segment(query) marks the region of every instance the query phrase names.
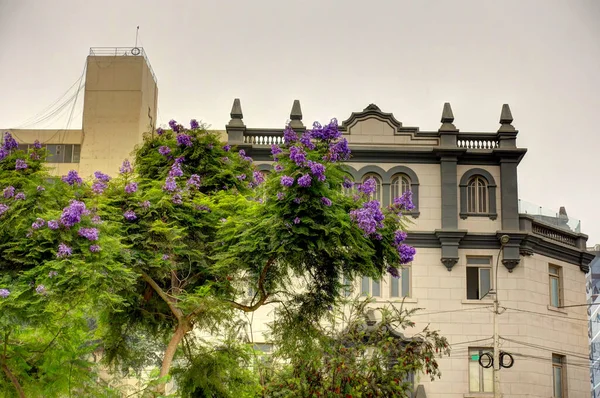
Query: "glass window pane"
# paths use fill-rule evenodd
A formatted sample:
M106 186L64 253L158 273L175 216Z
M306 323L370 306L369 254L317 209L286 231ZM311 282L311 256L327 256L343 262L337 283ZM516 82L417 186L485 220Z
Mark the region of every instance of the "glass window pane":
M51 144L53 145L48 145L46 146L47 152L47 162L52 163L56 163L58 162L57 151L57 145Z
M550 304L555 307L559 307L559 282L558 278L554 277L550 277Z
M27 144L18 144L18 148L17 149L22 151L27 152L28 150L29 145Z
M480 293L479 298L483 297L489 292L491 285L491 269L489 268L480 268L479 270L480 284Z
M410 268L408 267L404 267L406 268L403 268L401 273L402 291L402 296L405 297L410 297Z
M352 284L350 280L346 277L345 276L343 280L344 288L344 296L347 297L351 294L352 286Z
M554 366L553 369L553 396L557 398L562 398L562 368L558 366Z
M477 361L469 360L469 388L470 392L480 392L480 366ZM477 355L476 353L471 355Z
M73 145L64 145L64 162L66 163L70 163L72 162L73 150Z
M369 278L367 277L363 277L361 281L361 295L365 296L368 295L369 295Z
M489 257L467 257L467 264L482 265L491 265L491 258Z
M77 144L75 145L73 145L73 157L72 159L73 163L79 163L80 161L81 145Z
M400 297L400 293L399 288L400 282L398 278L390 277L390 296L393 297Z
M493 392L493 368L489 368L487 369L481 368L483 373L483 387L482 391L485 392Z
M380 281L377 281L373 280L372 285L372 296L376 297L380 297L381 296L380 287Z
M479 268L475 267L467 267L467 279L466 283L467 291L467 299L479 299L479 280L478 272Z
M553 275L558 276L559 274L559 270L558 268L554 266L550 266L549 269L549 273Z

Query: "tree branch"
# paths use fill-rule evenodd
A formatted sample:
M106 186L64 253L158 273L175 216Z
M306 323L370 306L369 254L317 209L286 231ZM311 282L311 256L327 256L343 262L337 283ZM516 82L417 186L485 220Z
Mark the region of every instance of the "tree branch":
M26 398L26 396L18 380L10 370L6 364L2 364L2 368L7 377L9 378L16 390L20 398Z
M245 312L251 312L255 311L263 305L264 305L266 301L270 295L266 290L264 284L267 274L269 270L275 262L275 258L270 258L267 262L265 266L261 271L258 283L258 292L260 296L259 300L254 304L249 306L238 303L232 300L227 300L233 307L241 310Z
M175 304L175 300L167 295L162 289L149 275L142 271L142 277L157 293L165 302L169 307L171 311L179 322L183 317L183 313Z

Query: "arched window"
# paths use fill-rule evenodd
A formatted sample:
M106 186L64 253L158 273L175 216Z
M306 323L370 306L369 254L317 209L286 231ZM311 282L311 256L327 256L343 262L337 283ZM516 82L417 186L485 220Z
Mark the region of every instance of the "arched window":
M488 203L489 198L488 191L488 184L486 180L482 177L477 175L470 179L467 185L467 211L470 213L488 213L489 204Z
M380 176L374 173L368 173L363 177L362 181L363 183L369 179L372 178L375 180L376 184L376 191L370 196L371 200L378 200L381 204L382 198L382 180Z
M391 184L391 199L390 203L393 203L394 199L401 196L406 192L411 190L411 180L407 175L403 174L397 174L392 177Z

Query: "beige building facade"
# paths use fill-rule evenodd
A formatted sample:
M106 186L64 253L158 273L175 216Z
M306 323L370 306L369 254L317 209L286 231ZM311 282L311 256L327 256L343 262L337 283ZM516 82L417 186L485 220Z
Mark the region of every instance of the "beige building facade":
M527 150L517 146L517 134L508 104L502 107L499 130L487 133L461 132L454 124L454 117L449 103L444 105L440 129L429 132L405 126L392 115L371 104L361 111L352 113L340 126L353 151L349 169L357 182L373 176L378 182L378 198L385 206L405 190L411 190L416 207L410 215L412 222L407 243L417 247L416 260L402 271L400 279L386 277L380 281L365 279L354 282L355 291L371 295L380 303L403 300L406 306L424 309L414 318L418 330L429 325L447 337L452 345L452 356L441 360L442 378L433 382L423 375L414 375L416 397L442 398L493 397L492 369L485 369L477 363L480 355L491 351L493 330L492 298L487 294L492 288L497 291L501 307L499 321L500 349L514 357L514 366L500 370L500 393L505 397L587 397L590 393L589 358L586 307L577 305L586 303L586 272L593 255L586 252L587 236L581 233L579 224L562 213L550 217L534 211L518 198L517 169ZM156 78L142 49L92 49L87 61L82 128L73 130L10 130L22 146L32 145L36 139L47 146L50 156L49 167L59 176L73 169L86 178L98 169L113 175L146 134L152 134L156 126L158 89ZM262 171L271 169L270 145L283 142L283 129L253 128L245 126L240 100L235 100L224 137L229 143L245 149ZM273 314L273 308L259 309L252 319L251 340L269 347L262 334ZM290 116L292 127L299 131L305 130L300 103L295 101ZM498 266L498 282L496 287L491 269ZM502 246L499 237L508 234L509 242Z

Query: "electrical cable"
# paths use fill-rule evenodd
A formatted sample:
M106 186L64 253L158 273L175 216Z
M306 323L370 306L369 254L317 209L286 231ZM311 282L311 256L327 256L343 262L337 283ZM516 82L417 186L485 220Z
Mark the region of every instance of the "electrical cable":
M502 307L506 309L519 312L528 313L534 314L542 316L546 316L551 317L558 320L569 319L571 319L579 321L588 322L588 319L584 319L580 318L565 316L560 316L551 314L547 314L534 311L520 309L509 307Z

